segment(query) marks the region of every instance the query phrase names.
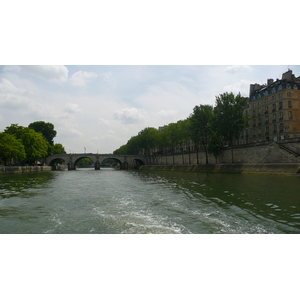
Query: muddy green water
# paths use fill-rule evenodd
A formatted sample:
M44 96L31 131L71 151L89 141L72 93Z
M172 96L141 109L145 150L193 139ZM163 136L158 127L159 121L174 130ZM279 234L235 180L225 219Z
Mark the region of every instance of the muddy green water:
M249 233L253 234L282 233L300 233L300 177L289 175L231 174L153 171L123 171L111 169L102 169L98 171L91 169L78 169L74 171L57 171L9 175L0 175L0 233L39 233L58 234L62 233L103 234L144 234L148 233L161 234L198 234Z

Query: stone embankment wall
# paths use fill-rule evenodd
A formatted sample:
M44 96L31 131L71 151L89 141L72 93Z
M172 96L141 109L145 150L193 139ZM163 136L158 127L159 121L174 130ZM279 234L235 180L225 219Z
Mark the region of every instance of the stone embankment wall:
M252 164L277 163L300 163L300 142L294 143L284 143L283 145L288 148L299 154L298 157L281 148L278 144L274 142L264 143L239 147L235 147L233 151L234 159L234 163L243 164L248 163ZM172 155L164 156L158 156L155 161L155 164L162 165L188 165L186 164L197 165L197 153L183 154L178 154L174 156L174 164ZM221 163L230 164L232 163L232 157L231 150L229 148L221 152L216 161L216 159L211 155L208 156L209 164ZM203 151L198 153L199 164L206 164L205 154Z
M10 174L21 173L36 172L47 171L51 171L51 166L0 166L0 175L3 174Z
M226 172L249 173L257 173L280 174L295 174L300 173L300 163L280 163L278 164L270 163L268 164L213 164L205 165L207 164L189 165L143 165L138 169L145 170L151 170L174 171L187 171L210 172Z
M251 172L274 173L282 173L295 174L300 172L300 142L299 142L281 143L287 148L293 151L293 153L281 148L278 144L274 142L243 146L234 148L233 152L234 158L234 163L232 163L232 156L231 149L225 149L216 160L212 155L209 155L209 165L206 165L205 152L198 152L198 158L199 164L197 164L197 153L183 154L178 154L174 156L174 163L172 155L157 157L154 163L147 166L142 166L141 169L171 170L190 171L204 171L227 172ZM297 152L299 156L295 155Z

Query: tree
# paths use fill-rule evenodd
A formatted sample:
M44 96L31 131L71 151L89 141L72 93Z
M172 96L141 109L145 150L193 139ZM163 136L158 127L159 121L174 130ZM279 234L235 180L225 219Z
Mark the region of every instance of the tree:
M65 148L64 148L62 144L58 143L57 143L52 146L51 147L51 154L66 154Z
M120 155L124 155L129 154L127 149L127 145L123 145L117 149L113 152L113 154Z
M19 161L23 160L26 156L25 150L23 145L21 141L19 140L13 135L6 133L0 133L0 156L4 161L5 164Z
M30 123L28 126L28 128L30 128L34 130L43 134L43 135L51 146L54 144L53 140L57 133L54 129L54 125L51 123L47 123L43 121L35 121L37 122Z
M190 120L188 119L184 119L186 120L181 120L176 123L177 125L177 129L178 141L182 155L182 162L184 165L184 144L185 144L190 141ZM190 162L190 159L189 160Z
M211 128L214 115L213 108L212 106L208 105L199 105L201 106L196 106L194 107L193 112L190 116L190 125L191 137L196 146L200 143L203 148L205 152L206 160L206 164L208 164L208 146L210 142L212 134ZM197 163L199 163L198 160L197 158Z
M26 159L31 163L38 159L46 157L48 154L49 143L48 142L41 133L39 133L34 130L27 127L18 126L17 124L12 124L11 126L7 127L6 126L5 132L11 134L12 134L18 139L21 141L24 147L26 155Z
M154 150L155 147L158 146L158 130L152 127L148 127L139 132L138 137L139 144L142 150L143 149L144 149L145 155L149 157L149 158L151 162L151 150Z
M241 97L240 93L236 96L232 93L226 93L228 92L216 96L216 104L214 109L215 117L216 115L215 122L218 133L222 138L223 136L224 141L228 142L231 147L232 157L232 162L234 162L233 149L233 141L238 138L241 131L245 128L247 120L245 116L243 116L243 109L246 104L246 98Z
M165 138L166 136L166 141L167 145L171 147L172 149L173 160L173 164L175 164L175 156L174 158L175 152L175 147L180 144L180 140L181 134L180 136L180 131L178 123L170 123L169 125L164 128Z

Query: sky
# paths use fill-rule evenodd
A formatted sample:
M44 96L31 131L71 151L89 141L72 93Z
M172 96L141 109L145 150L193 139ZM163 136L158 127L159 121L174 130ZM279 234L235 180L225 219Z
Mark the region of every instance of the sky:
M289 65L138 65L2 65L0 69L0 131L13 124L24 126L36 121L43 121L53 123L57 134L53 142L62 144L68 153L111 153L123 145L140 131L147 127L155 128L185 119L190 115L196 105L205 104L214 105L216 96L225 92L241 93L246 98L249 94L249 87L251 83L265 84L268 78L281 78L282 74L290 68L296 76L300 76L300 66Z

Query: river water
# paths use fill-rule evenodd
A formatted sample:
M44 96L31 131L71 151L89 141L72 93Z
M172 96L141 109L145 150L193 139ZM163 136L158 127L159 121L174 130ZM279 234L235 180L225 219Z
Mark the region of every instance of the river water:
M7 175L0 176L0 233L55 234L137 234L153 233L158 234L222 234L226 233L235 234L300 233L300 202L299 189L300 177L291 175L277 175L185 172L116 170L103 168L99 172L92 169L78 169L74 171L60 171Z

